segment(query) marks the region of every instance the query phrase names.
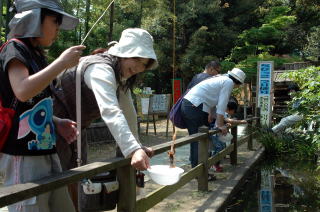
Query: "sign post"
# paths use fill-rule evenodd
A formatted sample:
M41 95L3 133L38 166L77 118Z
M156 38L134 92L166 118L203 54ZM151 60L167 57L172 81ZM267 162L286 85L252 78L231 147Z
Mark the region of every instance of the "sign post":
M173 80L173 104L175 104L182 94L182 80L180 78L176 78L174 79Z
M272 115L272 102L273 96L271 92L273 84L272 78L273 80L273 75L274 65L273 61L260 61L258 63L257 88L257 105L260 109L260 122L262 126L265 126L270 127L271 123Z
M260 189L258 193L259 197L259 212L272 212L276 210L274 210L273 191L274 184L273 181L273 176L270 170L261 170L261 182Z

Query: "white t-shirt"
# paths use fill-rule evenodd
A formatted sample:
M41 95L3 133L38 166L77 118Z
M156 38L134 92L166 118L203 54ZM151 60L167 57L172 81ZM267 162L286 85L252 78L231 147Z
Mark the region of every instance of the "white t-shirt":
M216 107L216 114L224 115L226 110L227 104L229 100L230 95L234 85L234 82L226 75L222 75L222 76L210 78L201 82L192 88L184 97L186 99L192 103L196 107L203 103L203 111L208 113L214 107Z
M117 90L118 86L114 72L111 66L102 63L89 65L84 75L84 80L87 85L94 93L102 118L108 127L125 157L131 154L135 150L141 148L141 145L138 139L137 120L137 116L132 99L130 89L126 93L121 89L119 89L119 101L117 97Z

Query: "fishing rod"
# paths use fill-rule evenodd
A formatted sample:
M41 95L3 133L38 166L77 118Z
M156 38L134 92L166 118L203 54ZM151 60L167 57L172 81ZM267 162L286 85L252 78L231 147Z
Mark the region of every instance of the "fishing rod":
M85 41L93 29L96 25L102 18L106 13L111 5L112 5L112 2L113 4L115 0L112 0L109 4L107 8L106 9L102 14L93 25L85 36L80 45L83 45Z
M81 132L82 128L81 130L81 72L83 63L80 63L79 67L77 68L76 75L76 98L80 103L80 104L77 104L76 116L77 118L77 130L79 133L79 135L77 139L77 160L78 166L81 166ZM93 29L96 25L106 13L109 8L115 0L112 0L106 9L93 25L88 32L84 38L81 43L82 46L83 44Z

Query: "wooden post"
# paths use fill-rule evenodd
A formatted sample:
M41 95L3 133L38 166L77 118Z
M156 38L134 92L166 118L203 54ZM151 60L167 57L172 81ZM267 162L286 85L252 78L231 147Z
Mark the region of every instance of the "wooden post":
M248 143L248 147L247 145L248 150L253 150L253 135L252 137L253 131L252 124L253 122L251 118L248 122L248 132L250 133ZM252 118L252 116L249 117Z
M230 154L230 163L233 165L237 165L237 126L231 128L231 133L233 137L231 142L234 144L234 149Z
M169 112L167 115L166 131L166 137L168 137L168 133L169 121Z
M130 165L122 167L121 167L117 169L117 176L119 183L119 201L117 207L117 211L120 212L136 212L136 177L134 168Z
M258 106L256 109L256 117L258 117L260 118L256 120L256 127L259 128L261 127L260 114L260 109Z
M146 133L146 135L148 135L149 121L149 111L147 115L146 114L147 120Z
M208 168L209 170L208 163L208 153L209 141L209 137L208 135L205 139L199 142L198 143L199 147L198 148L198 162L199 164L202 163L204 164L204 168L202 172L201 176L198 177L198 190L201 191L208 191ZM201 127L200 129L199 127L199 132L208 134L208 128L206 127Z
M156 115L152 114L153 119L154 133L156 136L156 129L155 116Z

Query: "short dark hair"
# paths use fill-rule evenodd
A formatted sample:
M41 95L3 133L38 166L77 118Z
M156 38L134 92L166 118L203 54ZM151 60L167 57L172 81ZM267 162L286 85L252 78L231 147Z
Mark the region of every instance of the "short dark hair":
M206 70L210 68L212 68L216 69L221 67L220 63L217 61L210 61L205 67Z
M234 101L230 101L230 99L227 105L227 109L230 110L234 110L236 113L238 106L238 104Z
M238 80L234 78L234 77L229 74L230 75L228 75L230 79L232 79L235 84L239 85L243 84Z
M293 90L297 92L300 90L298 85L296 83L292 83L294 84L290 84L288 87L289 92L291 90Z
M46 8L41 8L41 22L42 24L45 17L46 16L53 16L57 18L57 22L60 27L61 23L62 25L63 15L59 13Z

